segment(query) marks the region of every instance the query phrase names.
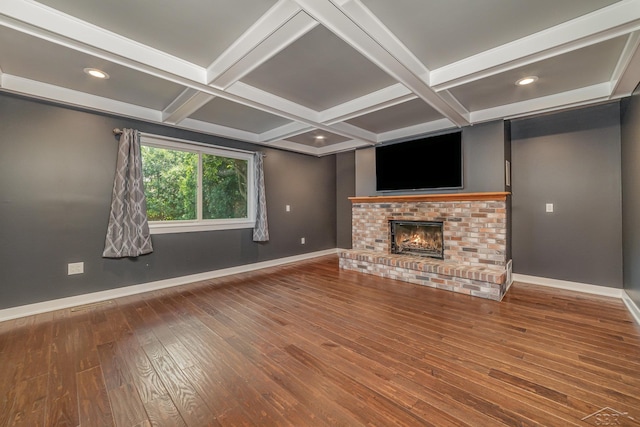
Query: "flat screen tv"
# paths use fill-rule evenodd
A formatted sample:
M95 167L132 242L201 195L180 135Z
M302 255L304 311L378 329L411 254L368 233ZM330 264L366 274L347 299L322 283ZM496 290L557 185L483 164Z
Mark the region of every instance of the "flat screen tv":
M463 187L463 162L462 131L455 132L386 145L376 147L376 173L377 191L397 191L439 189L458 189Z

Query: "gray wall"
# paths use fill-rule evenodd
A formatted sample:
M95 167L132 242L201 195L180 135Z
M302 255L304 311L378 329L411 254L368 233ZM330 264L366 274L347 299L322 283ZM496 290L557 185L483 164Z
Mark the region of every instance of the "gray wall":
M336 155L336 195L337 199L336 204L336 208L337 248L348 249L352 248L352 205L349 197L355 196L355 151L341 153Z
M0 309L10 307L273 259L336 247L336 156L319 158L270 149L152 124L52 105L7 95L0 94L0 284ZM154 253L134 259L110 260L101 257L108 218L116 155L117 143L112 133L114 127L133 127L145 132L252 150L259 149L266 152L265 175L271 241L258 245L251 240L251 229L153 235ZM67 262L85 262L85 274L66 276ZM291 205L291 212L285 213L285 204ZM306 237L306 245L300 245L300 237Z
M505 143L504 122L500 120L463 128L464 184L464 188L459 190L442 190L420 191L417 193L491 192L504 191L505 185L504 161L505 157ZM418 192L376 192L375 160L375 148L367 148L356 151L356 196L370 196L388 194L414 194Z
M636 305L640 306L640 90L637 89L634 95L623 103L621 127L622 155L622 190L623 198L622 209L624 269L624 289Z
M620 111L618 102L604 105L512 121L512 150L513 268L516 273L618 288L622 286L622 240L620 124ZM545 213L545 203L554 203L554 213Z

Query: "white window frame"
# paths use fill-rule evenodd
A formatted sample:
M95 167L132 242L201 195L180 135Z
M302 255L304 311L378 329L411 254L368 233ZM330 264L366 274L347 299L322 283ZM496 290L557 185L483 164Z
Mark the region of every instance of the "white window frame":
M255 227L255 199L254 176L254 161L252 152L242 150L238 150L190 141L154 135L141 134L140 145L164 149L171 149L190 152L198 154L197 201L197 219L193 220L149 221L150 234L160 234L207 231L250 228ZM247 160L247 218L221 219L202 219L202 154L207 154L230 158Z

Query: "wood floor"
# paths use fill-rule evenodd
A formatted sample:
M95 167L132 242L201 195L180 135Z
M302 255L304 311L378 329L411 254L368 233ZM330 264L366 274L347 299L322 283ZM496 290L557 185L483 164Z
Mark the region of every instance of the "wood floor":
M315 260L112 301L104 304L56 312L0 323L0 426L206 426L422 426L569 426L604 425L597 416L618 411L617 425L640 425L640 330L619 300L515 283L502 303L339 270L335 256ZM604 412L582 420L605 407Z

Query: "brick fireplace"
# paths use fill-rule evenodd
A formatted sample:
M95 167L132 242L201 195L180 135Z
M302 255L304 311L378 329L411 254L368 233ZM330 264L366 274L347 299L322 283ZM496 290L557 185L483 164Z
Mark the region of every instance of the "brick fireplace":
M340 252L340 266L343 268L490 299L501 300L510 284L510 264L506 258L507 250L507 212L506 199L509 193L470 193L400 196L352 197L352 227L353 249ZM402 253L398 254L392 253L391 240L391 221L442 224L442 254L437 257L422 254Z

